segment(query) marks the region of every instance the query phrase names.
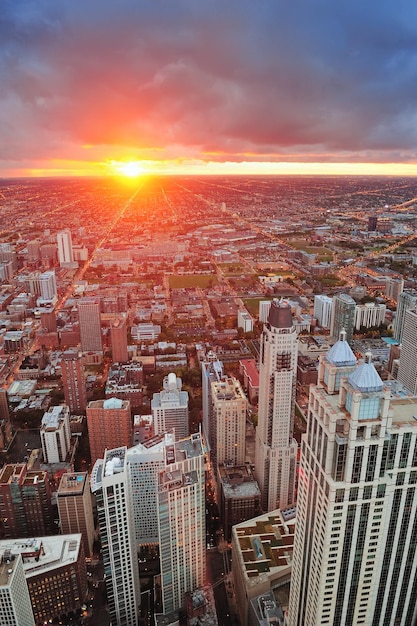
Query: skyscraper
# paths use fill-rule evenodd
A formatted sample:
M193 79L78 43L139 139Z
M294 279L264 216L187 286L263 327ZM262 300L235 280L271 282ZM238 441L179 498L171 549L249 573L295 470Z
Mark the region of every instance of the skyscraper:
M330 332L331 337L336 341L340 338L340 332L344 329L346 332L346 338L350 345L353 339L353 334L354 328L356 303L354 299L347 294L342 293L334 296L331 315Z
M417 307L417 291L404 291L399 294L398 298L396 315L394 321L394 328L393 337L398 343L402 343L402 338L404 326L405 316L406 311L413 308Z
M100 301L96 298L86 298L78 299L77 305L80 325L81 350L85 352L102 352L102 346L101 324L100 313Z
M233 377L225 377L218 381L212 381L211 386L212 414L211 424L213 428L210 445L212 461L215 467L220 464L244 465L245 461L246 425L247 407L248 403L239 381Z
M63 384L65 397L65 401L71 412L80 413L85 412L87 405L87 398L83 359L82 354L74 350L69 350L62 353L61 365Z
M188 436L189 429L188 418L188 392L182 390L182 383L181 378L177 377L175 373L171 373L164 378L162 392L153 394L151 405L155 435L156 434L174 431L176 439L181 439Z
M290 305L284 301L273 300L267 322L262 333L259 378L259 406L255 448L255 473L262 495L262 507L265 512L280 508L286 508L294 503L297 451L297 443L293 438L293 432L297 359L297 333L292 324L292 317Z
M333 304L333 299L325 295L315 295L314 300L314 317L317 319L318 325L324 328L329 328L330 326L332 308Z
M85 557L91 556L93 552L94 532L94 520L90 487L87 472L81 473L66 473L62 476L57 493L57 502L61 534L66 534L81 533Z
M88 404L87 411L87 419L92 465L98 459L103 458L105 450L123 446L130 447L133 441L133 427L131 413L130 402L121 400L117 398L111 398L107 400L92 401Z
M211 383L214 381L219 381L223 374L223 365L216 355L214 351L209 351L201 365L202 369L202 399L203 421L203 433L205 438L205 442L208 449L210 451L211 432L213 428L211 422L212 412L211 389Z
M111 322L110 328L111 336L112 360L114 363L121 362L126 362L128 358L127 330L126 323L126 315L120 315Z
M417 396L417 308L413 309L407 309L404 313L404 319L402 331L402 346L400 354L398 373L397 379L412 393Z
M58 255L58 260L60 265L64 266L67 264L72 264L74 261L72 246L72 238L70 229L66 229L57 233Z
M61 463L65 462L68 453L70 449L70 441L71 437L69 421L69 408L65 405L54 406L44 413L41 424L40 432L44 462L49 464L54 463Z
M390 392L377 373L368 354L362 364L356 367L354 354L348 349L346 341L340 340L321 361L318 384L310 387L308 427L302 441L295 538L288 620L288 626L317 626L327 624L334 626L371 626L392 625L412 626L416 620L417 564L417 421L417 403L415 398L390 399Z
M161 579L161 587L163 610L165 614L184 606L184 594L205 584L206 570L205 496L204 475L204 454L200 434L195 434L188 438L176 443L173 452L172 463L159 475L158 496L158 518L160 549Z
M1 551L0 562L0 626L35 626L35 622L28 589L23 569L22 558L20 555L13 555L5 551Z
M104 458L96 461L91 476L91 490L96 495L98 517L101 539L108 604L111 622L118 626L137 626L139 617L140 593L139 571L135 537L134 522L131 501L131 486L126 465L126 447L121 447L106 451Z
M51 490L47 472L38 470L27 470L26 464L8 464L3 467L0 473L0 538L16 538L50 534L52 527L52 521Z

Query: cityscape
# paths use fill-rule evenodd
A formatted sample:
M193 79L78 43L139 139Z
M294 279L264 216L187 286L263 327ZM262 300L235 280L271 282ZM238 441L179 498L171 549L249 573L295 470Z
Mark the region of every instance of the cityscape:
M0 30L0 626L417 626L417 308L416 5L410 0L393 3L333 2L142 0L51 2L44 0L3 0Z
M273 622L283 626L330 623L351 624L414 624L416 575L417 379L416 341L417 299L417 179L352 177L140 177L127 181L113 178L11 179L0 180L2 229L0 273L1 407L0 536L3 624L161 625L177 623L240 626Z

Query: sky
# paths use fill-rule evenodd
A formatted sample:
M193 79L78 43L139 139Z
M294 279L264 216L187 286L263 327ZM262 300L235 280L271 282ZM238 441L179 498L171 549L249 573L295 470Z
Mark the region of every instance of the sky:
M0 15L0 176L112 174L134 161L141 172L184 173L298 173L417 174L417 3L412 0L159 0L2 0Z

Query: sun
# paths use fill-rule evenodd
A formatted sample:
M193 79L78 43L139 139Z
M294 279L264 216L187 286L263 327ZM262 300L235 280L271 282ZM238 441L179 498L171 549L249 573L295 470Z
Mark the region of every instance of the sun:
M142 175L145 171L143 165L141 161L111 161L110 166L113 172L121 176L124 176L130 178L135 178Z

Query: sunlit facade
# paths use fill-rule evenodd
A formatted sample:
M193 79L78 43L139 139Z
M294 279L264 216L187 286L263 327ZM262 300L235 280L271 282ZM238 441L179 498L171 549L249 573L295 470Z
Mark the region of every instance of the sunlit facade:
M417 405L415 398L391 400L389 387L384 386L371 361L370 354L360 366L343 337L321 361L318 384L310 387L307 430L302 442L289 612L287 626L348 626L413 625L416 618L417 564Z
M255 448L255 473L262 495L262 510L266 512L279 508L284 509L293 504L295 499L296 462L298 446L293 437L297 358L298 353L297 342L297 332L292 323L291 307L288 303L273 300L267 322L262 333L259 372L259 406Z

